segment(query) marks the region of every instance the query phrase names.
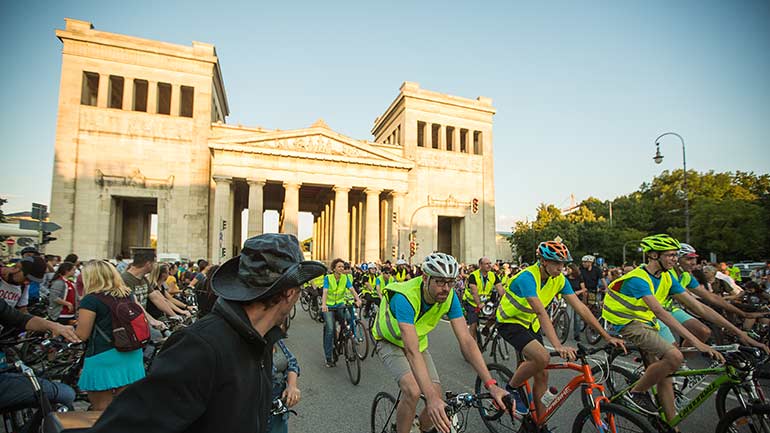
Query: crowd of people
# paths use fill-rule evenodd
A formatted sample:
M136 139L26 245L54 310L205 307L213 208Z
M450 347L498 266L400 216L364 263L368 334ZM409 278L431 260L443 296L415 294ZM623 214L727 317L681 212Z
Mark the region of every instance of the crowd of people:
M559 240L540 242L535 264L514 264L483 257L473 264L460 264L450 255L434 251L416 265L403 260L354 264L335 258L328 269L321 262L305 261L295 236L267 233L247 240L240 255L218 266L201 259L195 263L158 263L153 249L136 249L130 260L90 260L82 264L74 253L62 259L26 247L21 258L0 267L0 332L7 337L21 330L47 332L84 346L85 356L77 387L87 393L91 410L105 411L92 431L288 431L286 414L271 414L274 400L291 407L300 401L300 366L285 340L285 320L305 287L318 292L325 321L323 340L326 367L335 367L332 355L336 313L351 324L355 336L355 316L379 306L372 332L384 370L398 383L402 396L396 412L398 432L411 430L421 394L427 401L419 418L421 431L450 431L438 375L428 347L428 335L445 316L457 339L459 349L501 408L505 394L512 395L516 413L528 412L520 387L532 378L535 410L544 410L541 399L548 386L549 351L544 347L544 335L564 359L575 359L577 349L560 344L546 308L558 295L568 303L574 319L574 339L580 341L580 322L592 327L610 344L623 348L626 341L638 346L649 359L644 375L627 396L630 404L645 412L657 410L646 390L657 384L659 401L667 414L673 416L673 393L668 375L680 367L684 359L674 335L715 359L724 359L705 343L713 333L703 320L716 324L721 331L735 335L742 343L769 350L751 331L758 322L769 325L765 312L750 311L752 306L770 301L770 262L744 280L733 264L700 262L694 248L667 235L648 236L641 242L647 261L639 266L600 267L595 257L586 254L576 265L567 247ZM491 301L494 308L489 318L497 321L502 338L524 356L509 383L498 384L490 375L476 341L484 306ZM0 373L0 409L36 403L20 374ZM76 392L66 385L41 378L42 387L50 401L72 408ZM132 323L127 344L115 326L118 309L141 319ZM169 319L192 323L169 336L163 334ZM144 369L149 347L163 343L151 370ZM613 326L609 332L586 305L601 305L602 317ZM134 416L143 410L163 405L163 416Z

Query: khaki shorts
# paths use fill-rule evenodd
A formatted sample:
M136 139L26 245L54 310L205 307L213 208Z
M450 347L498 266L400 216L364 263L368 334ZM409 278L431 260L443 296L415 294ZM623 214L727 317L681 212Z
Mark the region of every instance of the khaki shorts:
M620 335L632 345L639 348L647 364L651 363L658 359L662 358L665 353L675 348L671 343L662 338L658 330L651 325L639 321L633 320L620 330Z
M398 384L404 375L411 372L411 368L405 354L403 349L385 340L381 340L377 342L378 348L377 352L386 369L396 381ZM432 357L427 348L421 353L431 379L435 383L440 383L439 379Z

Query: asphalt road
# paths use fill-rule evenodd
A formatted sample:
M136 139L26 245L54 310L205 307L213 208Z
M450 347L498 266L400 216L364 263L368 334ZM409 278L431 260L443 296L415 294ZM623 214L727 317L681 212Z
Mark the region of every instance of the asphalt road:
M398 390L397 384L384 370L378 358L368 358L362 364L362 378L358 386L351 385L346 372L344 362L340 361L335 368L325 368L322 341L322 324L310 320L308 314L302 311L297 304L297 316L292 322L287 343L299 361L301 370L299 385L303 398L295 408L298 414L289 419L290 431L308 433L361 433L370 431L370 412L373 398L379 391L387 391L395 395ZM476 376L470 365L465 362L449 325L443 322L429 335L430 347L444 389L456 392L472 392ZM680 425L683 432L694 432L705 433L714 431L718 421L712 397ZM579 395L573 393L548 424L558 432L570 432L573 421L581 406ZM470 411L468 432L487 432L486 428L475 411ZM570 372L552 371L551 384L560 387L565 385L574 374Z

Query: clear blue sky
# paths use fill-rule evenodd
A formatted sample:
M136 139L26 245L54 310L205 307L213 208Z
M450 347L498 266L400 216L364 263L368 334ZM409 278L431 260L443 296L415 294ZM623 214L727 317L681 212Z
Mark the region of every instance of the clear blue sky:
M2 2L0 30L3 71L0 87L3 168L0 174L0 195L9 198L5 212L28 209L33 201L49 204L61 55L54 29L64 27L64 16L91 21L97 29L187 45L196 40L216 44L231 109L228 123L284 129L303 128L322 117L333 129L356 138L369 139L373 120L390 104L404 80L419 82L424 88L466 97L491 96L498 111L494 122L495 174L498 229L508 230L513 220L531 217L541 201L566 206L572 192L578 201L590 195L605 199L628 193L664 169L681 168L681 146L676 138L665 139L662 149L667 158L661 166L653 164L654 138L663 131L677 131L686 139L689 168L700 170L770 172L770 1L449 2L336 2L248 1L232 3L206 1L49 2L31 1Z

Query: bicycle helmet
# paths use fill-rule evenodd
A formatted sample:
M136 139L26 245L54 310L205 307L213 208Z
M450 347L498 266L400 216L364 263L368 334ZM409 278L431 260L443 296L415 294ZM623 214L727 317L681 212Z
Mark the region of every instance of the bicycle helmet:
M459 267L456 259L452 256L444 253L436 252L425 257L421 266L422 272L430 277L451 278L457 278L459 271Z
M407 264L406 260L402 259L398 259L396 263L396 265L405 265Z
M681 245L679 241L667 234L658 234L643 238L640 245L645 253L651 251L671 251L673 250L678 251L681 249Z
M591 255L586 255L582 257L581 261L586 262L593 262L595 261L595 257Z
M537 256L545 260L560 262L569 262L573 261L572 257L567 247L563 243L556 241L546 241L540 243L536 251Z
M685 243L681 243L680 245L681 247L679 251L679 257L698 257L698 255L695 249L689 244Z

